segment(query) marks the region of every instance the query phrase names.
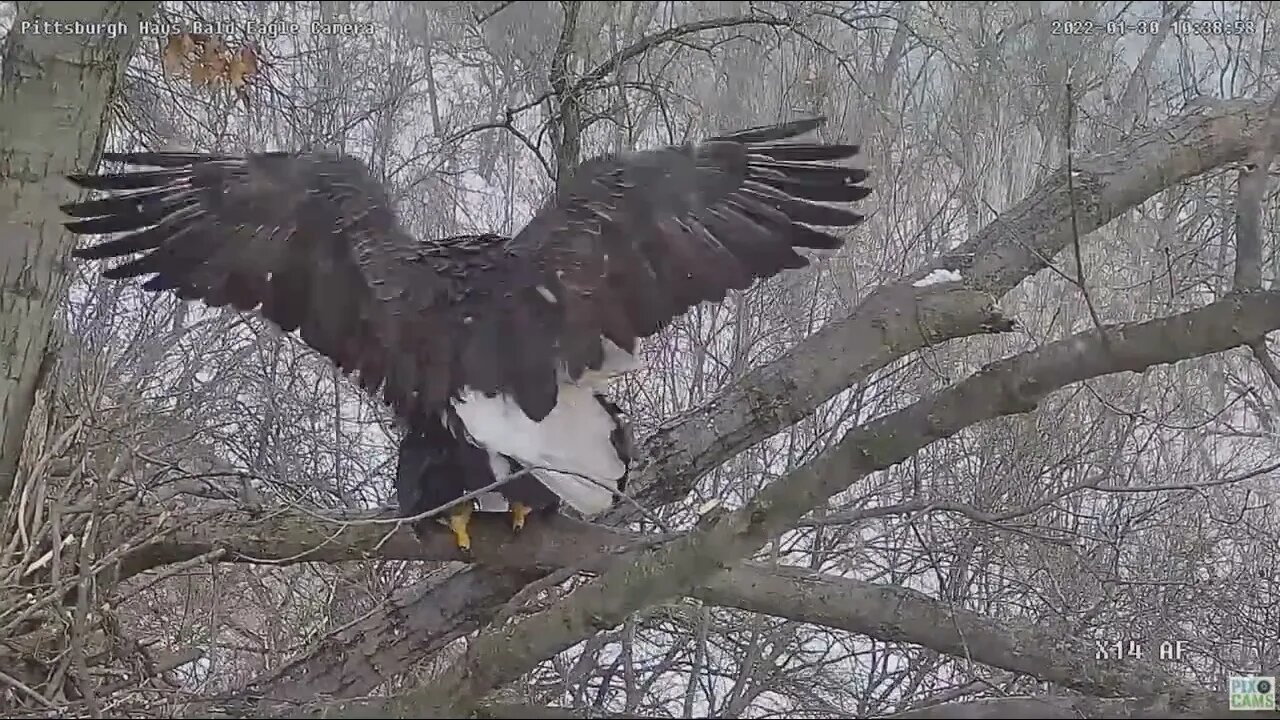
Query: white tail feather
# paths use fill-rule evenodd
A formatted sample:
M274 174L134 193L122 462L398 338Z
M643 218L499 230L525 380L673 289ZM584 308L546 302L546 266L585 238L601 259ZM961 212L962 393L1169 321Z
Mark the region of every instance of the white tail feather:
M577 476L549 470L534 470L533 474L564 501L585 515L593 516L608 510L612 504L614 495L611 490L616 491L618 486L615 480L602 480L604 487Z
M492 513L509 511L510 507L508 502L499 492L487 492L475 497L478 511Z

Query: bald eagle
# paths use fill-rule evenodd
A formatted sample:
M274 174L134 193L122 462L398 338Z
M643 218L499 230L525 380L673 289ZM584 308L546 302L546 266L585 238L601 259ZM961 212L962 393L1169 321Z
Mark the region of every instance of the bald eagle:
M699 303L723 300L728 291L809 263L796 248L837 249L843 240L816 227L853 227L866 218L846 206L868 197L867 170L835 163L858 155L858 145L794 141L824 123L821 117L753 128L685 144L594 157L578 165L523 229L511 237L489 233L430 239L415 238L398 219L385 189L354 157L315 152L264 152L239 155L156 152L104 153L103 160L151 169L67 176L76 185L108 195L62 205L73 234L119 235L72 252L79 259L128 258L101 273L110 280L150 275L141 288L213 306L256 312L325 356L367 392L389 404L405 431L399 450L397 498L403 516L419 515L507 477L507 484L452 508L445 519L462 551L471 549L467 528L473 509L509 512L517 532L530 512L568 505L590 518L609 508L623 489L634 454L626 417L608 395L609 379L638 367L638 344Z

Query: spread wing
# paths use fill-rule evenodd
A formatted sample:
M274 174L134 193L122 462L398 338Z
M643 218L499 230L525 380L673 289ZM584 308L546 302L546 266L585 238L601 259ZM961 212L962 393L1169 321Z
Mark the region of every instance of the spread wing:
M155 167L144 171L69 176L70 181L86 189L111 191L106 197L67 204L62 209L69 216L82 219L65 223L74 234L126 234L73 252L80 259L116 258L144 253L102 272L108 280L154 275L141 286L148 291L173 291L179 298L201 301L211 307L231 306L246 311L260 307L260 314L286 331L298 331L302 340L349 373L358 373L366 391L399 379L392 364L398 354L392 317L399 317L405 298L390 302L378 289L405 284L402 271L418 256L418 243L399 226L384 191L358 160L321 154L266 153L238 156L179 153L104 153L104 161ZM439 290L430 274L421 273L415 299L428 305ZM404 388L387 387L387 401L407 411Z
M580 166L543 210L513 239L490 235L419 242L400 226L385 192L357 159L317 154L261 153L241 157L171 153L106 154L103 159L155 169L70 177L77 185L114 194L64 206L71 232L124 235L73 252L78 258L99 259L142 254L103 272L110 280L153 274L142 287L217 306L254 310L325 355L372 393L379 389L401 417L412 421L465 389L512 397L532 420L541 420L555 407L560 382L602 365L605 337L626 351L698 302L722 299L727 291L807 262L793 248L836 248L842 241L809 225L853 226L864 216L813 201L848 203L867 197L866 171L828 163L856 155L858 146L778 143L821 125L820 119L749 130L693 144L589 160Z
M550 355L557 354L572 378L602 363L601 335L629 352L637 339L649 336L698 303L722 300L730 289L746 289L753 281L808 264L795 248L836 249L844 240L812 226L852 227L866 218L847 206L868 197L867 170L832 163L858 155L857 144L779 143L817 128L825 121L819 118L753 128L699 142L589 160L578 167L552 200L512 239L511 252L529 258L559 309L555 334L537 329L520 337L518 360L533 373L545 373ZM524 409L546 406L547 379L539 376L537 382L516 387L517 400Z

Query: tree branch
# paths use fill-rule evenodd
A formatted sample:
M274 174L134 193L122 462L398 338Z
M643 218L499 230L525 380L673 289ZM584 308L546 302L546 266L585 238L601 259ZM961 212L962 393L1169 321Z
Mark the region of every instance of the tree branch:
M661 45L691 35L710 30L753 25L775 27L786 27L793 24L792 20L767 16L734 16L691 22L669 29L646 35L631 45L617 52L584 74L572 87L571 92L584 92L593 85L619 69L625 63L640 56Z
M1239 180L1235 213L1236 257L1232 286L1238 291L1254 290L1262 287L1262 211L1270 169L1276 152L1277 136L1280 131L1280 93L1276 94L1270 105L1271 116L1267 131L1261 134L1256 143L1256 147L1249 155ZM1280 369L1273 360L1263 339L1250 344L1251 353L1275 388L1280 389Z
M1149 664L1096 661L1094 645L1060 637L1038 626L994 621L977 613L955 608L910 589L837 577L800 568L746 562L713 577L689 591L689 595L705 602L866 635L884 641L916 644L938 652L1029 675L1092 695L1151 697L1180 682ZM480 627L467 601L474 593L495 590L475 584L501 578L504 591L515 592L538 570L596 564L605 553L616 553L637 539L633 535L561 517L528 526L519 543L511 539L503 519L476 515L476 550L484 567L505 572L462 572L440 582L429 579L407 589L374 615L319 644L318 653L287 665L249 693L278 705L294 706L314 699L314 683L321 682L340 698L350 685L354 695L364 694L407 660L424 654L423 638L433 638L429 650L438 650L453 639ZM217 518L215 534L242 562L249 562L251 546L258 562L301 562L304 538L325 534L306 525L325 525L309 515L279 517L265 525L230 512ZM330 561L365 559L367 551L356 549L361 541L372 544L382 533L375 525L354 524L345 556L335 549ZM444 528L429 537L424 548L428 559L445 560L457 552ZM400 529L381 555L384 559L411 558L407 551L417 542L408 529ZM433 613L414 606L414 598L431 592ZM207 545L186 547L188 552Z
M915 644L945 654L1029 675L1097 696L1157 697L1171 686L1194 693L1152 664L1097 661L1094 645L1057 636L1039 626L995 621L975 612L954 608L911 589L837 577L800 568L745 562L691 589L689 595L706 603L760 613L864 635L883 641ZM509 567L505 572L465 571L438 582L432 578L412 586L363 621L319 642L316 649L248 689L245 699L253 700L252 716L285 715L314 701L317 683L337 698L364 695L410 660L438 650L457 638L480 627L468 598L489 592L516 592L538 566L593 564L600 555L627 546L631 535L561 517L527 527L526 532L537 534L530 542L501 541L506 525L495 518L476 516L477 535L493 542L476 542L476 551ZM246 562L245 546L262 544L271 555L258 560L296 562L301 541L295 529L319 521L303 515L268 525L232 521L234 514L219 518L224 527L216 533ZM428 539L426 550L432 559L443 559L454 549L444 530ZM401 546L416 542L406 528L384 547L395 558ZM430 592L433 603L414 603L415 598ZM354 526L354 533L371 533L374 525ZM479 585L491 581L502 582L502 588ZM365 554L353 552L347 559L361 559Z
M582 713L563 708L549 707L510 703L486 703L478 707L473 716L479 720L518 720L526 718L533 720L577 720L582 717ZM625 713L604 713L591 716L603 720L644 720L643 716Z
M446 142L457 142L477 132L493 129L503 129L514 134L535 156L552 179L564 178L566 168L564 155L557 154L558 162L553 175L553 168L529 138L516 130L513 123L515 117L555 97L562 103L570 102L574 111L580 113L583 95L598 88L598 84L625 64L666 43L709 30L753 25L775 27L792 25L793 21L766 16L734 16L710 19L688 23L644 36L631 45L618 51L570 84L565 63L575 29L578 9L576 3L564 3L565 23L552 63L550 82L551 88L524 102L504 109L504 120L478 123L454 134ZM505 4L488 15L476 18L478 23L482 23L505 8ZM576 158L580 149L574 148L572 153ZM577 135L584 131L586 127L578 127Z
M708 575L748 555L799 520L810 509L871 472L894 465L924 447L985 419L1029 411L1052 391L1081 380L1122 371L1137 372L1153 366L1218 352L1246 344L1280 327L1280 292L1262 292L1237 296L1176 316L1084 333L993 364L951 388L850 432L837 446L763 490L739 510L610 571L566 596L552 607L510 627L485 631L472 642L465 657L428 685L395 704L408 703L429 717L460 716L473 710L487 692L521 676L544 659L620 622L633 612L684 593ZM1165 687L1173 707L1193 707L1208 701L1204 692Z
M1176 687L1178 693L1206 706L1216 698L1210 692L1188 686L1150 661L1096 660L1097 647L1091 642L1061 635L1038 625L1000 621L933 599L911 589L830 576L795 567L768 567L746 562L698 587L691 594L706 602L862 634L881 641L912 643L944 654L1028 675L1097 697L1156 697Z
M306 562L348 562L374 559L397 560L469 561L493 569L550 570L589 562L600 555L619 552L641 537L555 514L530 523L517 539L512 535L509 520L498 514L478 513L472 519L471 534L476 541L469 556L459 552L445 527L432 523L423 524L426 537L420 542L406 526L384 513L359 513L323 515L284 508L268 512L233 509L208 512L166 535L163 540L147 545L125 557L119 571L122 578L219 549L226 550L224 561L278 565L289 565ZM144 524L163 511L128 508Z

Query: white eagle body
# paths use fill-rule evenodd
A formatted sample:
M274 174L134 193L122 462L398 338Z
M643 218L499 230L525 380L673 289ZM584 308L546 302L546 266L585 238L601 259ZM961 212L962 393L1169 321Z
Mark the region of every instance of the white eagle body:
M607 392L609 380L619 375L642 367L637 356L604 339L604 363L599 370L588 371L576 382L572 382L562 372L556 405L542 421L532 421L514 401L504 395L490 397L466 388L452 405L470 437L460 438L486 450L495 479L509 475L514 471L508 458L514 459L530 469L532 474L569 505L588 517L604 512L613 504L621 482L628 469L624 458L620 457L612 437L618 427L616 421L596 399L597 394ZM509 509L509 504L499 492L487 492L478 497L479 510L496 513Z

